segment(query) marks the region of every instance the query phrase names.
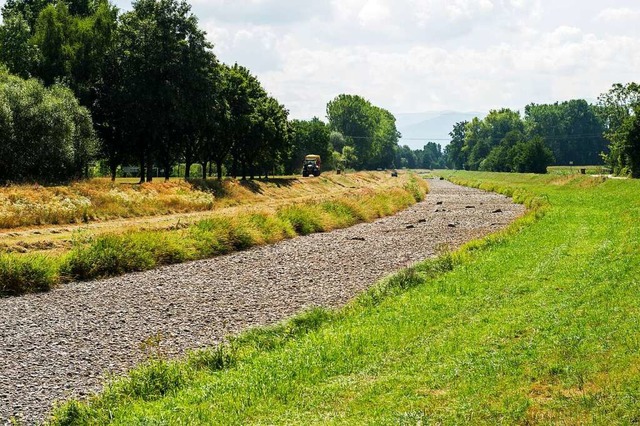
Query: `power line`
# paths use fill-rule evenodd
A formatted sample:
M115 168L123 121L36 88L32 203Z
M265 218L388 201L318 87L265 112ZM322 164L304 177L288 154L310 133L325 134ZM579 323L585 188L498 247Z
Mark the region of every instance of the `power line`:
M588 134L580 134L561 136L545 136L536 134L532 135L541 137L546 140L558 140L577 139L600 138L604 139L604 135L596 133L592 133ZM439 138L417 137L408 138L404 137L399 138L404 141L451 141L452 138ZM350 136L344 135L345 138L358 139L375 139L375 137L365 136ZM491 138L491 140L495 140L499 141L505 138ZM481 138L485 140L487 139Z

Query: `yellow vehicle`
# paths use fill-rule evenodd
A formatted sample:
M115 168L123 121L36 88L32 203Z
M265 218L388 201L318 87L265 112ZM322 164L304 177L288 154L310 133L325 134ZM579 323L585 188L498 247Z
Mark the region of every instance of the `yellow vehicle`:
M307 177L311 175L315 176L319 176L321 172L321 159L319 155L306 155L304 162L302 172L303 177Z

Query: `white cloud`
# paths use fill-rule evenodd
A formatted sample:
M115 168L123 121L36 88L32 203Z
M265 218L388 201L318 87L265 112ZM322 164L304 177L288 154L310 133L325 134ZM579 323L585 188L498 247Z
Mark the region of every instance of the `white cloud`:
M360 22L362 26L378 25L382 24L385 20L389 18L391 14L388 6L381 0L368 0L359 12L358 17Z
M609 22L632 21L637 22L640 18L640 10L636 9L626 8L608 8L603 10L598 14L597 19L601 21Z

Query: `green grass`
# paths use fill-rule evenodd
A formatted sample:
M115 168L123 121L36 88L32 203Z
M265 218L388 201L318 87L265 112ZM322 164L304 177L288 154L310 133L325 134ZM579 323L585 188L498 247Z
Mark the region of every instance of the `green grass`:
M249 248L253 246L271 243L296 236L342 228L395 213L423 199L428 186L424 180L408 176L405 187L366 189L347 196L340 194L321 201L307 201L297 204L284 205L268 212L241 211L234 216L215 215L182 229L168 230L142 230L77 238L72 249L68 252L56 255L27 255L12 253L0 255L0 296L18 295L23 293L45 291L63 282L121 275L130 272L147 270L158 266L211 257Z
M108 385L104 392L85 402L73 401L57 409L52 424L387 424L632 424L640 422L640 228L640 182L596 179L578 176L526 175L459 172L445 174L454 181L511 195L530 207L530 212L505 231L386 279L340 311L313 310L278 326L250 331L224 345L179 361L153 360Z

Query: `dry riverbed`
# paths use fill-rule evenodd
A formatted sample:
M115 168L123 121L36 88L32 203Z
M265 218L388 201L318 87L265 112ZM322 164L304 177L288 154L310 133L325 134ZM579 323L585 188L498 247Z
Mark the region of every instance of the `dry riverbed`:
M122 373L154 352L176 357L188 350L213 345L225 337L250 327L274 323L312 306L339 307L384 276L435 254L444 244L453 249L472 239L480 237L503 228L524 212L524 208L503 196L457 186L445 181L429 180L430 192L426 200L394 216L336 231L297 238L212 259L171 266L106 280L68 284L47 293L0 299L0 424L13 416L29 424L44 420L54 401L99 390L106 375Z

